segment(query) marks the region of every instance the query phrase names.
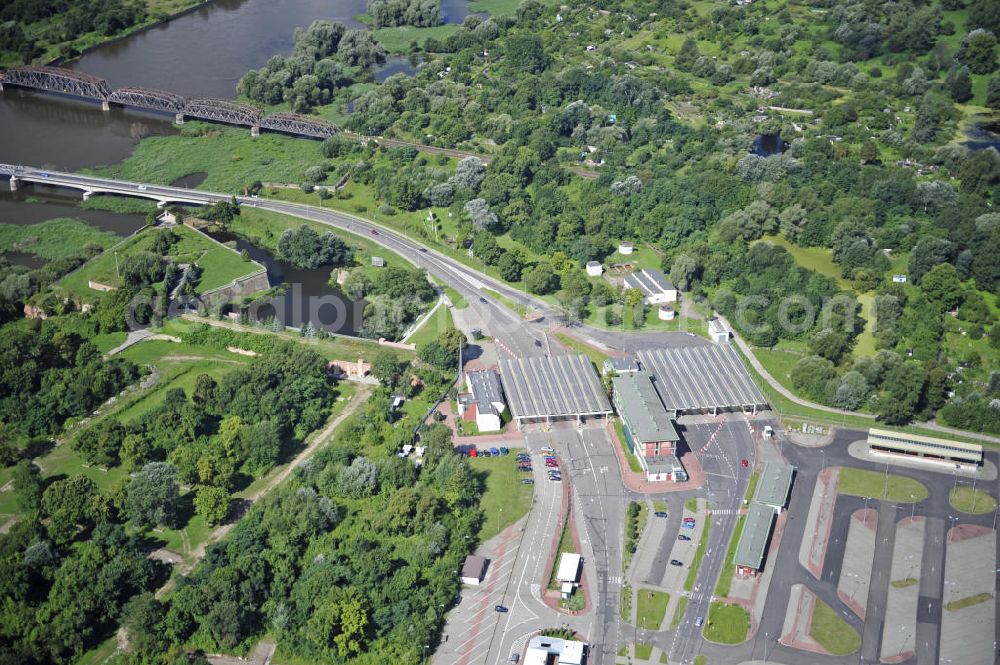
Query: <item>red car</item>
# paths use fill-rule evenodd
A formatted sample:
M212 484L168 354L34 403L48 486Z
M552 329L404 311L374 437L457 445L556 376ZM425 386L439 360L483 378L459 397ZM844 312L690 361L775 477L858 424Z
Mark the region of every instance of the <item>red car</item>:
M744 459L741 460L741 465L743 468L747 468L748 466L748 460L744 458Z

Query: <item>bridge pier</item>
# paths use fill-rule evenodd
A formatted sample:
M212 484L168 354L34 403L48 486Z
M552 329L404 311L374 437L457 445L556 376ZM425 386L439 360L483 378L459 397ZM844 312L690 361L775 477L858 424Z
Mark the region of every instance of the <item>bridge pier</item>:
M259 137L260 133L260 127L255 125L251 127L251 136L254 137Z
M184 123L184 114L182 113L176 113L175 115L175 119L174 124L181 125L185 124Z
M83 194L82 195L83 200L87 200L92 196L93 192L89 190L84 190Z
M19 190L19 186L20 180L16 176L11 176L10 181L9 187L11 192Z
M110 111L110 103L106 100L102 100L101 104L102 106L102 110L106 112Z

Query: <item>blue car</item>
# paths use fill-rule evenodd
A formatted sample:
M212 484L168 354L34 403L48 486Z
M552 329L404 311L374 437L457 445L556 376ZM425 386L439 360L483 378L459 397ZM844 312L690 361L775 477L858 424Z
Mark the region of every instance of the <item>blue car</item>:
M493 456L498 457L500 456L500 450L496 447L491 447L491 452Z

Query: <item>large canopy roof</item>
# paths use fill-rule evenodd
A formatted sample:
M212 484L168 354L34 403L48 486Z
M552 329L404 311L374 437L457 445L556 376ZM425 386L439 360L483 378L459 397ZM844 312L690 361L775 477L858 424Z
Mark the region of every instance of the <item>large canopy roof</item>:
M544 418L611 414L611 406L590 361L583 355L559 355L559 356L512 359L500 358L501 380L514 418Z
M710 409L742 408L767 405L766 399L754 383L734 350L727 345L705 345L692 347L655 349L638 352L639 357L644 369L654 376L654 384L666 408L677 412Z

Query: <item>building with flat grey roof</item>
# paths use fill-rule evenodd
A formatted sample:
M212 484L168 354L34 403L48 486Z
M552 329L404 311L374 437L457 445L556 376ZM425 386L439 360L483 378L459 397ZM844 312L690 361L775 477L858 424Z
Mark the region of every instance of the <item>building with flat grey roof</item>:
M640 351L637 356L643 368L653 376L653 383L666 409L676 415L684 413L697 413L739 410L756 412L757 408L764 408L767 404L766 398L754 383L735 351L727 345L702 345L690 347L668 348Z
M746 515L742 533L733 560L737 570L737 574L744 576L755 575L762 570L770 538L774 525L776 515L773 509L761 503L752 502Z
M794 472L794 467L776 462L765 462L754 494L753 501L763 504L780 513L787 504Z
M529 423L549 423L554 421L575 419L579 422L593 418L608 418L612 413L610 402L590 361L583 354L512 359L500 358L501 381L513 418L519 427Z
M687 480L686 475L676 456L676 447L680 438L647 373L639 371L621 374L613 379L614 403L622 422L622 432L629 449L637 458L649 480ZM681 473L674 474L679 469Z
M506 412L506 407L499 378L496 372L492 370L466 372L466 382L467 392L459 394L458 399L459 415L466 421L475 422L480 432L496 432L502 428L502 415Z

